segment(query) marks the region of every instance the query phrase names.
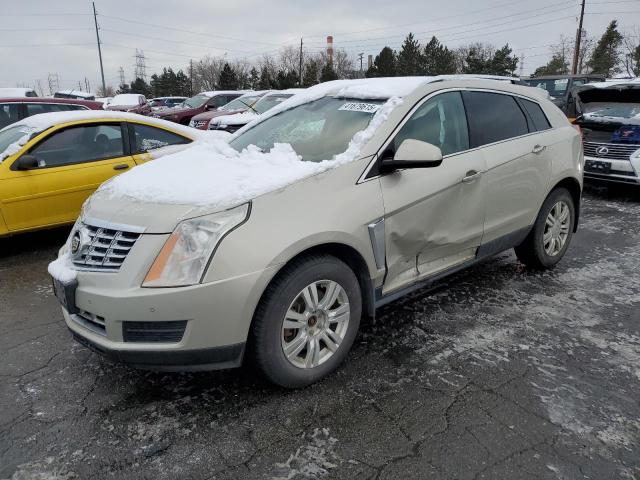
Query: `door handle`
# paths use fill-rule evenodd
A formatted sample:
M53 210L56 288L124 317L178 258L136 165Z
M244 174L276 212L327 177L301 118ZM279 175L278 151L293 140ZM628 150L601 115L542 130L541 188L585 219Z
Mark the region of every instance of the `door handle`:
M120 164L113 167L114 170L125 170L129 168L129 165L125 164Z
M531 153L538 154L542 152L546 149L546 146L540 145L538 144L534 146Z
M482 171L471 170L466 173L465 177L463 177L462 182L464 183L468 183L473 181L477 179L482 176Z

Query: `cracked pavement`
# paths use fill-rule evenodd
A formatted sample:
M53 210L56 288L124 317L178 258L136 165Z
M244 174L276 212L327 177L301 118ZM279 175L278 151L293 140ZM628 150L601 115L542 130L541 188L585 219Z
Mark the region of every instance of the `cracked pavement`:
M72 341L52 292L46 266L68 234L64 229L0 239L0 478L31 479L117 478L122 479L266 479L340 478L357 479L640 479L640 190L589 185L585 193L581 226L564 260L553 272L531 272L519 264L512 253L506 253L443 281L430 291L420 290L381 309L375 324L365 323L346 363L326 380L300 391L285 391L266 384L247 367L236 371L177 374L143 372L109 362Z

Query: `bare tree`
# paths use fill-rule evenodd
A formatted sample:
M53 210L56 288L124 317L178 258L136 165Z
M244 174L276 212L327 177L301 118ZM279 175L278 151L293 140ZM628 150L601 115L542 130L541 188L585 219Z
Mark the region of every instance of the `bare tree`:
M640 58L638 58L640 54L640 30L636 25L632 30L628 31L623 34L623 40L622 44L624 67L626 72L629 77L634 77L640 74Z
M351 78L355 78L355 73L353 61L344 49L334 49L333 54L333 68L339 79ZM322 65L326 65L328 58L326 52L322 51L318 56Z
M206 56L194 64L193 75L194 92L215 90L218 84L219 77L225 62L223 58L218 57Z
M594 46L596 42L594 38L588 35L586 30L583 29L581 33L581 46L578 58L578 65L577 72L582 74L583 73L590 73L588 66L587 68L588 59L591 58Z

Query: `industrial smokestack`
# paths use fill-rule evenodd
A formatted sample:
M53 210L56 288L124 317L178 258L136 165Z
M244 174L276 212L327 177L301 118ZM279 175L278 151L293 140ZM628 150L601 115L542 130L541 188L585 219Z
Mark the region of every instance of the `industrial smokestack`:
M332 63L333 59L333 36L329 35L328 37L327 35L327 58L329 63Z
M373 63L373 56L374 55L370 54L368 56L367 66L368 64L368 69L370 69L372 67Z

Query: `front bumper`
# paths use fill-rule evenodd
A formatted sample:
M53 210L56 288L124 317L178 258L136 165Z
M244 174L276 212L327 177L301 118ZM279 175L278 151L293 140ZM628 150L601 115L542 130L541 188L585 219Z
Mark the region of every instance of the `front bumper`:
M116 285L118 274L87 272L79 272L75 303L79 311L73 314L62 308L65 322L76 340L97 352L117 361L148 369L177 371L210 370L240 366L249 329L255 307L273 269L267 269L227 279L187 287L165 288L146 288ZM177 335L173 325L180 325ZM163 330L164 324L172 328Z
M620 160L595 157L585 155L585 162L584 177L587 179L600 180L610 182L622 183L634 185L640 185L640 165L634 165L634 160ZM610 165L610 169L609 173L604 173L596 171L589 171L588 164L592 161L599 162Z
M70 327L74 340L91 350L119 363L123 363L143 369L162 371L194 371L223 369L239 367L242 363L245 347L244 343L204 349L168 351L152 350L121 350L109 348L75 332Z

